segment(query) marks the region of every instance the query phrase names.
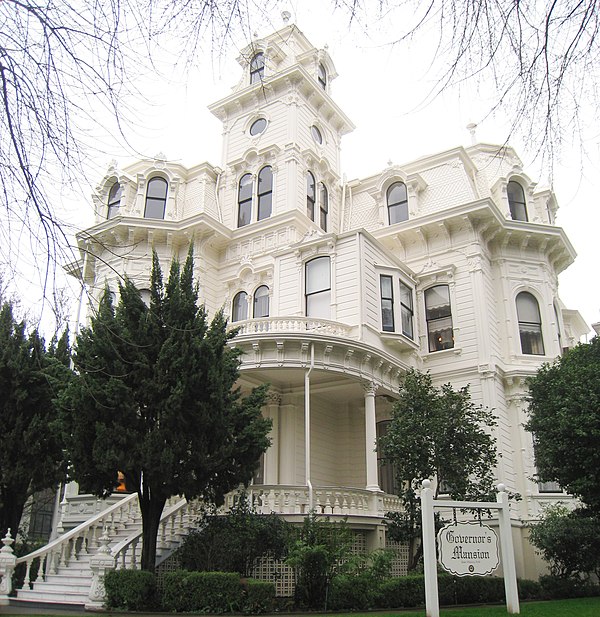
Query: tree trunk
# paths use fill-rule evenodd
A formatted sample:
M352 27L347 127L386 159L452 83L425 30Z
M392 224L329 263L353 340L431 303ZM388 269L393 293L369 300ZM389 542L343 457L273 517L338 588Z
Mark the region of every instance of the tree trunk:
M142 517L142 544L141 569L154 572L156 559L157 536L161 517L166 501L163 497L156 498L150 497L145 497L151 492L146 486L144 496L138 491L140 506Z

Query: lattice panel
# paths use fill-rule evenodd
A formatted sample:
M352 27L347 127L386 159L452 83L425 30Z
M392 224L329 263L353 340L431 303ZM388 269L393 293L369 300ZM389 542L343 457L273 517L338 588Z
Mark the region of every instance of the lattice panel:
M294 573L293 569L281 561L277 561L270 558L259 558L253 571L253 578L271 582L275 585L276 597L289 597L294 595L295 586Z
M164 580L167 573L173 572L181 568L177 553L174 553L166 559L160 564L155 568L156 578L158 588L162 590L164 586Z
M389 549L395 552L395 557L392 561L391 568L391 576L398 577L407 575L408 571L408 544L394 541L387 537L386 538L386 549Z

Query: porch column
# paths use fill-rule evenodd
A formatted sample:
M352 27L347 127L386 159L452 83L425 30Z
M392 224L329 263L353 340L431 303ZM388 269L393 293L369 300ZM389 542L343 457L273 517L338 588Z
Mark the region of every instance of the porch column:
M378 387L372 382L368 382L363 384L365 395L365 427L366 471L366 490L379 491L381 490L378 483L378 474L376 444L376 423L375 394Z
M291 404L281 405L279 409L280 430L279 449L279 484L288 485L296 484L296 406Z
M279 483L279 423L279 407L281 400L281 395L274 392L269 392L265 415L272 420L272 427L269 436L271 440L271 444L264 455L264 476L263 483L269 485L275 485Z

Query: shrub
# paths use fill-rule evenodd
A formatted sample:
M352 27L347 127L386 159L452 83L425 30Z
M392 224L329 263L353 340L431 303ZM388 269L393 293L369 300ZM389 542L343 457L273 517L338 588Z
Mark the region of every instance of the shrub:
M541 599L541 586L539 582L525 579L520 579L517 581L518 585L518 591L520 600L524 600Z
M438 585L440 600L440 604L450 605L455 604L475 604L495 602L500 602L505 600L504 584L504 579L497 577L488 577L472 576L466 577L444 576L439 576Z
M267 555L275 560L284 558L289 541L290 525L282 518L274 514L257 514L250 505L246 494L243 492L238 495L237 503L228 515L207 515L201 520L200 529L190 532L177 552L177 557L182 568L191 571L213 571L236 572L245 577L251 576L256 559Z
M122 569L107 572L104 577L104 584L106 595L105 603L108 608L138 611L153 609L157 607L156 579L152 573L144 570L132 570Z
M328 594L327 603L327 609L334 610L365 610L374 607L377 594L378 582L371 576L367 574L362 574L358 575L339 575L334 577L331 583Z
M423 604L425 599L425 592L424 579L423 575L411 575L403 577L389 579L380 584L375 602L378 608L388 608L415 607Z
M162 601L163 608L168 611L187 612L202 612L221 613L239 610L242 605L242 595L239 575L234 573L212 572L191 572L183 570L167 573L165 577Z
M275 591L275 587L273 583L252 579L248 579L243 586L244 590L243 611L248 614L272 613L276 608Z
M541 597L544 599L555 599L587 597L600 595L600 586L592 584L585 580L579 578L548 575L540 577Z

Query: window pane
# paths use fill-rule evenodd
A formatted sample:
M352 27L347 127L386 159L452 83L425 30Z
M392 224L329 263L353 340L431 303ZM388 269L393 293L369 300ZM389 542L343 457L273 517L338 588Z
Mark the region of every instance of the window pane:
M392 300L382 298L381 302L382 306L382 330L388 332L394 332L394 319L393 304Z
M166 198L167 190L167 183L164 179L160 178L154 178L149 181L147 191L147 197L162 198L162 199Z
M381 290L381 294L382 298L386 298L393 299L392 282L392 277L383 275L380 278Z
M247 311L248 307L247 298L247 294L244 292L239 292L234 298L233 302L232 319L233 322L239 321L247 319Z
M314 221L314 209L316 198L316 188L314 176L311 172L307 172L306 181L307 179L307 215L310 219Z
M149 181L147 188L145 209L144 216L146 218L164 219L168 184L163 178L154 178Z
M527 292L522 292L517 295L516 301L518 321L521 322L529 322L541 324L541 320L538 303L535 297L531 294Z
M425 291L425 300L426 310L429 315L430 312L448 309L450 305L449 288L447 285L439 285L430 288Z
M253 122L250 128L250 135L255 136L262 133L266 129L267 123L266 118L260 118Z
M320 217L320 227L325 231L327 231L327 225L328 203L328 192L326 186L322 183L320 183L319 188L319 195Z
M144 218L164 219L165 203L164 199L148 198L147 197Z
M252 193L253 185L252 178L251 174L245 174L240 180L239 186L238 201L244 201L252 198Z
M254 298L254 305L253 316L256 318L265 317L269 317L269 289L265 286L261 286L255 291Z
M405 203L392 206L388 207L389 219L389 223L390 225L408 220L408 206L406 201Z
M414 338L413 325L413 315L411 311L402 306L401 309L402 333L406 336L412 339Z
M507 193L512 220L524 221L528 220L526 208L525 196L523 188L517 181L509 181L507 188Z
M329 257L320 257L307 262L306 267L306 293L310 294L328 289L331 287L330 280L330 261Z
M400 281L400 295L401 303L405 306L411 309L413 308L412 289Z
M390 206L401 203L407 201L407 195L406 184L398 182L391 185L388 191L387 196L387 200L388 206Z
M264 195L260 195L258 201L258 220L263 220L270 217L272 212L272 194L270 192Z
M306 301L307 302L306 306L307 316L326 319L330 319L331 297L330 289L322 292L307 296Z
M428 322L429 351L436 351L454 348L452 321L450 317Z
M323 140L321 132L318 127L317 128L315 125L311 126L311 131L313 139L319 144L323 144Z
M270 217L272 209L272 194L273 178L272 169L270 166L266 166L259 172L258 179L258 220L262 220L266 218Z

